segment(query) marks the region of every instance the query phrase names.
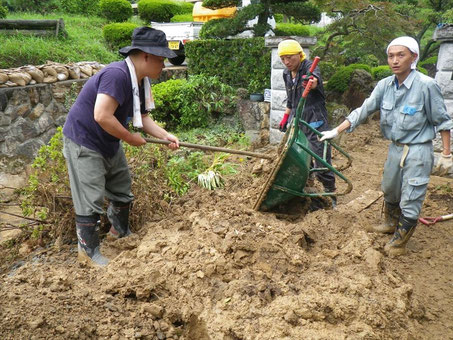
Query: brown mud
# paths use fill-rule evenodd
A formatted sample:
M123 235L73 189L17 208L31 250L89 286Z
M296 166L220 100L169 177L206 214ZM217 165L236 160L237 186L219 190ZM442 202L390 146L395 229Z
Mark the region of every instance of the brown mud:
M240 173L227 178L225 189L210 191L195 187L188 194L172 203L164 219L150 222L135 235L119 240L103 238L102 251L112 259L105 269L88 268L78 263L76 244L34 250L22 261L0 274L0 339L189 339L193 340L340 339L453 339L453 220L439 222L431 226L419 225L408 246L409 252L402 257L388 258L382 249L391 236L370 232L370 227L380 221L382 204L380 181L388 144L380 136L377 123L373 121L343 138L342 145L354 158L352 167L343 172L354 184L353 192L338 198L338 207L313 211L311 202L298 200L287 212L259 212L252 209L272 164L268 161L252 159L242 163ZM432 176L423 210L424 217L453 213L453 197L450 179ZM341 162L337 155L333 162ZM346 185L339 183L339 191Z

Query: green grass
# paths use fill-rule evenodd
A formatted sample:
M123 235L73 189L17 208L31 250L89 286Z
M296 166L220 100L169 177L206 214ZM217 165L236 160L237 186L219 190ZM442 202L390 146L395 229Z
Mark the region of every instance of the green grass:
M122 59L116 52L110 51L103 38L102 33L102 27L107 23L104 19L97 17L89 17L73 15L52 14L44 16L38 14L20 13L10 13L6 19L56 19L63 18L65 24L65 28L68 33L68 38L40 37L21 35L14 36L0 34L1 47L0 52L0 68L6 68L17 67L25 65L37 65L45 63L49 60L55 62L65 63L83 61L97 61L105 64Z

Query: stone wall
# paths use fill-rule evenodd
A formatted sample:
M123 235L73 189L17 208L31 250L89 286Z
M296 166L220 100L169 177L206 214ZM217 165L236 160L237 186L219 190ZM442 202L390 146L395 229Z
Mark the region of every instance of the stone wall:
M63 125L68 109L87 79L80 79L57 82L52 84L39 84L20 87L0 88L0 172L5 172L13 174L22 173L26 165L30 164L33 160L41 146L46 144L55 133L57 127Z
M269 122L269 139L270 143L275 144L279 143L284 134L278 130L279 124L286 108L286 92L282 74L285 67L284 66L281 61L277 51L278 44L283 40L290 38L298 41L301 45L308 59L310 56L309 47L316 43L316 38L312 37L304 37L292 36L288 37L265 37L265 46L272 48L271 67L271 98Z
M437 70L435 78L439 85L440 86L449 115L453 118L453 25L444 25L443 27L438 27L434 33L433 39L441 43L438 55ZM440 136L434 141L434 147L435 151L440 152L442 151L442 146ZM450 140L453 141L453 133Z

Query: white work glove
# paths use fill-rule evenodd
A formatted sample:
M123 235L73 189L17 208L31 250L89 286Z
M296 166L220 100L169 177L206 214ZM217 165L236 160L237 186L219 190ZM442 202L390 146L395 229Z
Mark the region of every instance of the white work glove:
M435 166L434 169L433 173L440 176L445 175L449 172L451 168L453 163L452 161L452 157L451 152L449 155L445 155L441 153Z
M333 129L328 131L325 131L321 132L322 136L320 139L320 141L323 141L327 139L332 139L338 136L338 129L336 128Z

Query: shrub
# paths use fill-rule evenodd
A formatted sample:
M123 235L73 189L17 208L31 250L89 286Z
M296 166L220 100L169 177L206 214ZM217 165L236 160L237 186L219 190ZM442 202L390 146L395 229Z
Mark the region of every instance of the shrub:
M127 20L132 17L133 13L132 7L130 3L126 0L100 0L99 4L100 14L108 20L112 22L123 22Z
M378 80L380 80L392 75L393 73L388 65L380 65L382 66L373 67L371 70L371 72L373 79Z
M183 14L179 14L174 16L170 19L170 22L194 22L193 17L191 13L187 13Z
M310 32L309 28L305 26L300 24L284 23L277 23L274 32L276 36L309 36Z
M133 31L139 25L132 23L111 23L113 24L108 24L104 26L102 30L103 36L107 43L110 48L115 51L123 47L128 46L131 44L132 35Z
M8 11L6 7L0 5L0 19L2 19L6 18Z
M248 89L251 82L256 81L264 88L270 88L271 50L264 46L264 38L253 38L251 39L213 40L197 40L189 42L185 46L186 57L188 58L188 72L190 75L201 74L219 77L222 82L236 88L243 88Z
M171 129L178 128L194 128L207 126L213 118L223 114L228 114L232 113L235 106L235 92L233 88L221 82L218 77L213 77L198 75L196 76L190 76L188 80L182 79L174 79L161 83L153 85L153 91L156 107L152 112L153 118L166 123L167 128Z
M342 93L346 91L348 87L351 76L354 70L358 69L362 69L370 73L371 73L371 69L368 65L362 64L352 64L347 66L340 68L329 80L326 86L326 90Z
M72 14L95 15L99 14L99 0L59 0L59 8L62 12Z
M148 23L152 21L157 22L169 22L172 17L177 14L183 14L182 9L183 7L172 1L164 0L140 0L138 3L138 11L139 17L143 20Z

